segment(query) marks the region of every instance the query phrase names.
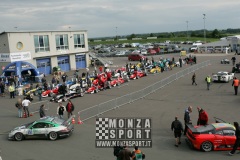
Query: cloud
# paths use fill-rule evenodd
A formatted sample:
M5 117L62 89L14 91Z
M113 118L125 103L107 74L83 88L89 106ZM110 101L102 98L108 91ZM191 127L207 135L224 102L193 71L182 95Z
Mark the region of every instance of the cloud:
M189 30L202 29L203 27L203 13L206 13L206 29L215 29L238 28L239 26L237 22L239 21L238 10L240 6L240 0L234 0L229 1L223 0L181 0L183 1L175 0L162 1L156 0L105 0L90 0L86 1L78 0L57 0L43 0L39 1L25 0L8 0L10 1L0 2L0 16L1 22L0 27L0 31L5 30L13 30L17 26L19 30L57 30L61 29L65 30L69 29L76 30L88 30L89 37L114 36L117 34L122 35L126 35L134 33L170 32L186 30L186 21L189 21Z

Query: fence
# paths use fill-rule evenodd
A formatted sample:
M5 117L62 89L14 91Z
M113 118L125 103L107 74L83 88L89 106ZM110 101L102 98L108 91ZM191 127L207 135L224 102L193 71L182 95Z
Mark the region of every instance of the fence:
M127 104L132 103L137 100L141 99L167 85L180 78L197 70L206 66L210 65L210 60L203 62L192 66L176 73L149 86L138 91L128 94L122 96L105 102L99 104L86 109L78 112L79 116L80 116L82 121L85 121L89 119L100 115L106 112L117 108Z

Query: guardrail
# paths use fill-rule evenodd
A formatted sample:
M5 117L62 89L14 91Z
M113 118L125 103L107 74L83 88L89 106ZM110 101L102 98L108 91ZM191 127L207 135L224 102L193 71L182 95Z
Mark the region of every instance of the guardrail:
M192 66L176 73L149 86L142 89L138 91L133 92L111 100L107 101L91 107L78 112L78 114L81 118L82 121L85 121L89 119L100 115L106 112L117 108L127 104L132 103L137 100L141 99L154 92L160 89L178 79L197 70L206 66L210 65L210 60L203 62Z

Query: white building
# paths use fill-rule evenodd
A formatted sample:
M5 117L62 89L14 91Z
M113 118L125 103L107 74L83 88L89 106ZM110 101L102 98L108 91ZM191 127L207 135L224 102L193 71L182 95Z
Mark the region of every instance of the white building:
M86 68L89 64L88 63L89 58L88 54L88 39L86 30L77 30L73 31L28 31L4 32L0 33L0 66L2 70L10 63L16 61L25 61L30 63L37 67L40 73L50 74L53 67L59 66L62 71L66 71L78 69L82 68Z

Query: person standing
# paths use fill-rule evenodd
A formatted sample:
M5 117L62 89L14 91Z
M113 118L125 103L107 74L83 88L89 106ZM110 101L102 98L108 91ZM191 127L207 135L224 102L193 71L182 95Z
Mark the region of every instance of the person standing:
M236 140L234 145L233 148L229 153L230 156L234 155L235 151L236 151L240 144L240 131L238 122L234 122L234 126L236 130L235 131Z
M233 57L231 58L233 66L235 65L236 57Z
M70 99L68 99L68 102L66 106L66 110L68 114L68 117L69 119L72 114L73 116L72 112L74 111L74 106Z
M132 153L132 160L141 160L145 159L145 154L140 150L138 146L136 146L135 145L134 150Z
M27 117L29 117L29 105L32 103L25 97L23 101L22 100L22 104L24 111L25 112Z
M199 107L197 107L199 114L199 116L198 120L197 125L207 125L208 123L208 115L206 111Z
M232 85L233 86L234 86L235 95L239 94L238 93L239 80L236 78L238 77L234 77L234 79Z
M65 72L62 76L62 80L64 84L65 83L67 79L68 76L67 76Z
M194 73L192 77L192 85L195 85L193 84L197 85L196 80L196 74Z
M22 102L21 98L19 98L15 105L18 110L18 117L21 118L22 118L22 111L23 109Z
M180 55L179 62L181 68L182 66L182 59Z
M37 89L39 100L40 102L42 99L42 87L39 85L37 88Z
M63 103L59 103L59 105L57 109L57 114L59 115L60 119L63 119L63 114L64 116L65 107L61 104Z
M191 124L190 114L192 111L192 106L190 106L185 110L184 117L184 125L185 123L184 135L186 135L187 129L188 129L187 124Z
M123 146L123 148L119 153L119 158L118 156L119 160L131 160L132 155L131 151L127 149L127 146Z
M15 90L15 86L14 88L13 83L11 83L8 89L8 90L10 94L10 98L15 98L15 93L14 95Z
M181 140L180 139L183 131L183 127L181 122L179 121L177 116L176 116L174 121L172 122L171 126L171 130L174 131L175 141L175 145L177 148L180 143L181 145Z
M44 107L45 109L45 105L43 103L40 107L39 111L40 117L41 118L45 117L46 116L45 111Z
M210 88L211 80L211 78L209 74L205 79L205 80L207 83L207 90L211 89Z

